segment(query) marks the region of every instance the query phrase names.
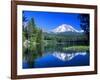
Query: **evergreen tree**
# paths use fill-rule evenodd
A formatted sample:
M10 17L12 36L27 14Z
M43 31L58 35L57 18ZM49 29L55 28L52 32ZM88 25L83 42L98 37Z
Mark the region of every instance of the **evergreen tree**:
M87 40L89 40L89 35L90 29L89 31L90 27L90 19L89 14L80 14L79 17L80 21L80 25L82 29L82 31L83 29L87 37Z
M40 44L43 42L43 34L42 30L38 30L37 35L37 41L36 42Z
M25 29L25 25L28 20L24 13L24 12L23 10L23 14L22 18L23 24L22 23L23 27L23 32Z

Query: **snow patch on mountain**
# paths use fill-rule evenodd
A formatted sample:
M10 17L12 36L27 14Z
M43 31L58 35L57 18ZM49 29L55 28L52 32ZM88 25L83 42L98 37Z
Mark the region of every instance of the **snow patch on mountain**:
M52 32L56 33L67 32L83 32L83 30L79 31L75 29L75 28L70 25L66 24L63 24L59 26L51 31Z

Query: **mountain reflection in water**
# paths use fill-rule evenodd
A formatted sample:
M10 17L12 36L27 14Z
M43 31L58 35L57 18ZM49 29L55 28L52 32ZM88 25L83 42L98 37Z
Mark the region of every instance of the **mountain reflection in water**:
M63 50L62 47L65 47L62 45L59 45L55 46L48 46L40 48L40 46L37 47L34 51L30 52L27 52L29 53L23 55L23 64L22 62L23 66L23 69L36 68L41 68L56 67L61 67L76 66L88 66L90 63L90 55L89 51L81 52L77 52L77 51L75 52L71 51L73 52L68 52Z
M53 55L54 56L59 59L63 61L68 61L72 59L76 56L80 55L84 56L88 53L84 52L80 52L72 53L66 53L54 52Z

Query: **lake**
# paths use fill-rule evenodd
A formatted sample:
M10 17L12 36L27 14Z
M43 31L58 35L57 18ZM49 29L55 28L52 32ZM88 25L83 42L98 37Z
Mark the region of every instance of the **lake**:
M63 51L63 47L66 45L58 44L60 45L51 45L43 46L37 45L37 46L31 53L30 51L26 54L23 55L23 69L34 68L42 68L57 67L61 67L76 66L88 66L90 64L89 61L89 55L90 55L89 51L79 52L68 52L64 50Z

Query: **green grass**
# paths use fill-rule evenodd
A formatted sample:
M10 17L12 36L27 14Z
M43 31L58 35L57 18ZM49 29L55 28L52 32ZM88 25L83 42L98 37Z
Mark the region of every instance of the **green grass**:
M89 51L89 46L72 46L70 47L64 47L63 49L69 52L78 52Z

